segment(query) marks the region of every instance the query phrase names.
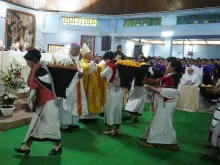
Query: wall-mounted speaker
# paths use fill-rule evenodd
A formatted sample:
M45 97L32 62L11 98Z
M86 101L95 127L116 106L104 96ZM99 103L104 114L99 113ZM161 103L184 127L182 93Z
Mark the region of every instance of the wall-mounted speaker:
M104 36L102 37L102 41L101 50L103 51L107 51L111 50L111 36Z

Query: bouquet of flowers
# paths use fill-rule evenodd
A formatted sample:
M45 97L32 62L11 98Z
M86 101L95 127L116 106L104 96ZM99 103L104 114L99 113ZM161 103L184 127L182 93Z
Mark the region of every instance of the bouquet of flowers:
M150 78L145 78L144 80L144 84L150 86L155 86L159 85L159 82L157 80Z
M15 100L17 99L17 97L10 93L6 92L5 92L3 96L3 105L13 105Z
M2 81L3 81L6 88L20 89L24 89L26 85L26 84L23 78L22 79L21 69L14 68L11 63L11 67L8 69L8 73L6 73L2 72L3 76L2 77Z

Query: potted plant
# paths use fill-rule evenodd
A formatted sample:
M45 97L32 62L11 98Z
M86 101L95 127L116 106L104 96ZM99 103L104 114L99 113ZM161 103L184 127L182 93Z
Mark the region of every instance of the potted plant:
M6 73L2 72L3 76L2 75L2 80L4 83L5 88L6 86L6 91L14 95L17 95L18 89L24 89L26 86L26 84L23 78L22 77L21 73L21 69L14 68L11 63L11 67L8 69L8 73Z
M18 98L14 95L10 93L6 92L5 92L3 96L3 104L0 108L3 115L4 116L11 116L15 108L14 104L13 106L15 100Z

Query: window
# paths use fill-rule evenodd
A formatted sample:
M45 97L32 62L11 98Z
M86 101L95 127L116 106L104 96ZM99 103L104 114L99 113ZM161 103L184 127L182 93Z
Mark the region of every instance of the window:
M178 16L177 19L177 25L186 24L201 24L216 23L220 23L220 14L205 14L203 15L194 15L182 16Z
M62 17L62 24L64 25L79 26L90 26L94 27L97 26L97 20L95 19L88 18L84 18L68 17Z
M124 27L136 27L151 26L161 26L161 18L139 18L135 19L125 19L124 22Z

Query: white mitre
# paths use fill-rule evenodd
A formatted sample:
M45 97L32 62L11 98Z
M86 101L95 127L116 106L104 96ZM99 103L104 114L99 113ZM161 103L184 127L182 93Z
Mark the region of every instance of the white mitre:
M83 56L89 53L91 53L91 51L89 47L88 48L87 44L84 43L82 49L80 51L81 55Z

